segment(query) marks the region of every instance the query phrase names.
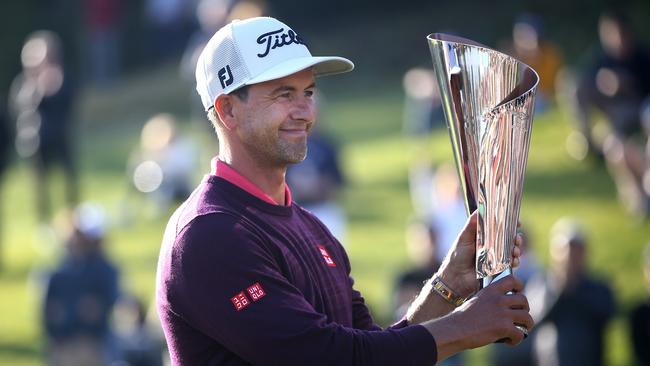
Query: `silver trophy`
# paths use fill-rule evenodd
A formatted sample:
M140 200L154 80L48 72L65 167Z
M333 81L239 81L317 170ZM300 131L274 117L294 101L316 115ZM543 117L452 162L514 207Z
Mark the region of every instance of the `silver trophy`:
M468 215L478 209L476 261L476 277L482 280L483 287L511 273L511 251L515 239L518 221L533 118L535 94L539 78L536 72L529 66L507 55L470 40L444 34L432 34L427 37L430 48L458 173L463 191Z

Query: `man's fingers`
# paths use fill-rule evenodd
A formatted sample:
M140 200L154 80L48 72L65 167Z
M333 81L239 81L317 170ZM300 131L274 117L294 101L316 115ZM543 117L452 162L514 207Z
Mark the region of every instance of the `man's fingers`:
M459 239L462 243L470 243L474 245L476 240L477 224L478 211L474 211L468 218L464 227L460 234Z
M500 293L504 294L511 291L518 292L523 291L524 286L522 281L511 275L509 275L491 284L490 286L494 286Z
M512 328L509 330L508 335L505 339L505 343L511 346L515 346L521 342L524 338L524 333L513 325Z
M504 305L511 309L524 310L528 312L530 308L529 309L529 304L527 298L521 293L514 293L507 295L505 295L503 301Z
M519 257L513 257L512 260L512 264L511 262L512 268L518 268L521 263L521 259L520 261Z
M464 230L472 229L475 231L476 225L477 227L478 217L478 211L474 211L468 218L466 222L466 224Z
M534 322L528 312L523 310L512 310L511 318L513 321L512 326L508 327L506 336L505 343L513 346L519 344L525 337L525 333L520 329L516 326L522 327L529 331L533 328Z
M521 247L523 244L524 238L522 234L520 233L516 233L515 242L515 247Z
M534 321L530 315L527 310L520 309L518 310L511 310L511 316L513 320L513 324L519 325L525 328L530 331L534 325Z

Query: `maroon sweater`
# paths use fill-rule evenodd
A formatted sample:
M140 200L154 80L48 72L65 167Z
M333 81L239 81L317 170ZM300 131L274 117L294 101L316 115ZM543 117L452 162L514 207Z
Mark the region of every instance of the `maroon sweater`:
M433 365L437 357L435 340L422 325L408 325L404 321L386 330L375 325L360 293L353 288L349 260L343 248L320 221L295 203L285 206L268 203L220 177L209 174L170 220L165 233L159 260L157 279L157 305L173 365Z

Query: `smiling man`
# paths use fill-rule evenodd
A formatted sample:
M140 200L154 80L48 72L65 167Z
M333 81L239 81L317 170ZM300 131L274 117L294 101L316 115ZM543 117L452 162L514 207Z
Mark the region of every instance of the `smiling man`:
M318 219L295 203L285 182L286 166L302 161L307 153L307 137L316 120L315 77L350 71L354 66L349 60L338 57L313 57L300 37L286 25L272 18L263 17L233 22L218 31L203 50L197 66L197 89L219 138L219 154L213 161L212 171L173 215L166 229L158 265L157 286L157 304L173 365L431 365L457 352L504 339L510 344L517 344L523 336L514 324L532 328L526 297L519 293L523 283L510 276L478 292L474 269L476 216L472 215L441 268L425 286L402 321L385 330L375 325L360 293L354 289L349 260L342 246ZM519 259L519 249L516 245L512 252L515 267Z

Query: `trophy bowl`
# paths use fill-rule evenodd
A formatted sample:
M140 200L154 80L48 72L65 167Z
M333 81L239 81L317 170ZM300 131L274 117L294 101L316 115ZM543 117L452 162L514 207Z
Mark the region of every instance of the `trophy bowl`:
M450 35L437 33L427 36L456 165L468 215L478 209L476 261L476 274L484 287L511 272L511 253L516 235L534 112L534 102L539 76L532 68L510 56L470 40Z

